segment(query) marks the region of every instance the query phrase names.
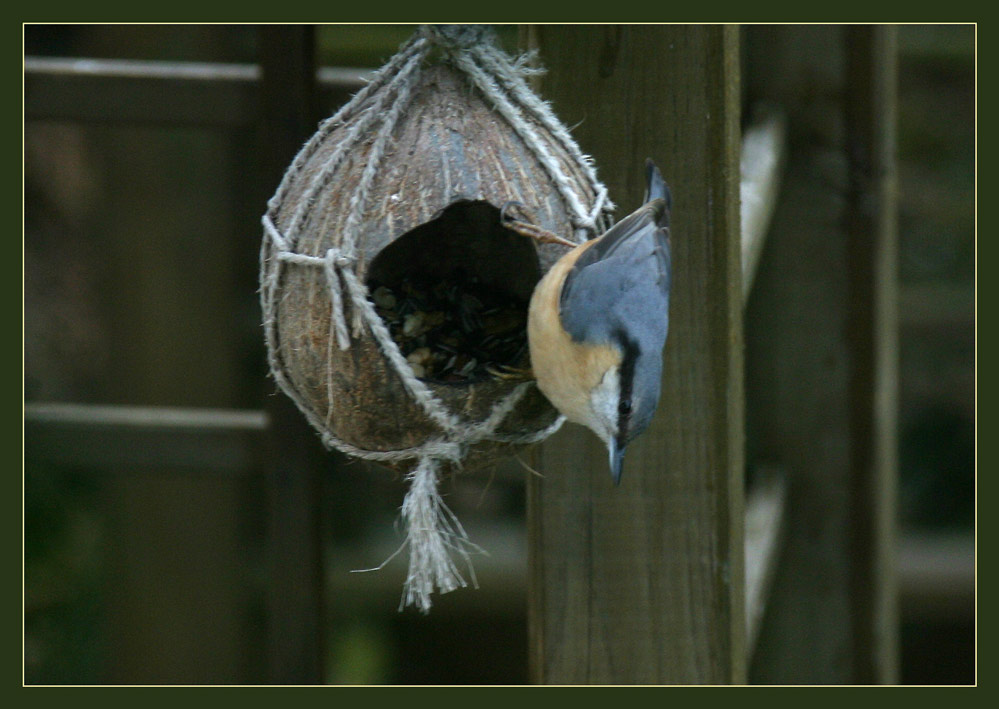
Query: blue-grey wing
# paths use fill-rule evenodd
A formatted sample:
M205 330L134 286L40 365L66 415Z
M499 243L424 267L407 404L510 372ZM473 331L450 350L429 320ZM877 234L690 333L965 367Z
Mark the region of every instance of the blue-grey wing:
M573 339L580 342L611 342L622 329L644 349L661 349L666 337L671 271L671 260L668 223L669 211L664 199L656 198L614 226L581 255L567 277L560 298L560 312L563 325Z

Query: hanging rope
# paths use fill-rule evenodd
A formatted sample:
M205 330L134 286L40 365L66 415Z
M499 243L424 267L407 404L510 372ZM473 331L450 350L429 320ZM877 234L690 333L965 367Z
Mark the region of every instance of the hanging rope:
M548 106L530 91L523 77L532 71L523 60L515 63L496 47L488 26L423 26L351 101L325 122L295 157L262 218L266 242L261 254L261 300L270 369L277 382L320 433L324 445L355 457L380 462L416 461L405 480L409 487L401 508L410 560L401 606L413 605L425 612L431 607L430 595L468 585L453 555L465 563L473 586L476 582L469 554L479 551L437 491L442 464L459 467L471 445L484 441L517 444L539 442L556 431L565 420L561 416L543 430L520 434L500 434L500 427L534 383L525 381L495 403L485 421L467 421L450 411L416 375L373 306L366 287L357 274L357 242L371 189L399 121L409 107L423 66L431 50L437 46L459 70L463 71L535 156L552 180L571 218L577 244L607 228L613 206L595 174L590 157L584 156ZM331 304L328 358L334 346L347 351L366 328L407 392L441 431L420 445L399 450L371 451L350 444L329 433L333 396L332 366L326 371L329 407L324 419L311 410L302 394L285 374L280 360L276 321L276 297L283 269L292 266L322 269ZM349 202L339 245L320 254L298 254L299 236L313 210L325 213L332 197L329 187L354 147L367 140L372 141L360 181ZM345 134L312 177L283 231L276 226L287 196L324 140L349 123ZM586 205L534 125L546 129L586 176L595 198Z

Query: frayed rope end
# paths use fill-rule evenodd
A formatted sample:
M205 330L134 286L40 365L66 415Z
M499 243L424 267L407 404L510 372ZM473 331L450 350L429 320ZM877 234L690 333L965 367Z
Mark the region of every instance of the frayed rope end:
M471 542L458 519L443 501L438 490L438 460L428 456L420 459L418 464L406 477L410 487L403 501L401 513L407 536L405 545L409 547L409 568L399 608L401 612L406 606L415 606L425 615L432 607L431 597L434 592L445 593L470 585L478 589L478 584L470 557L470 553L485 553L482 549ZM452 554L458 555L467 567L470 582L465 580Z

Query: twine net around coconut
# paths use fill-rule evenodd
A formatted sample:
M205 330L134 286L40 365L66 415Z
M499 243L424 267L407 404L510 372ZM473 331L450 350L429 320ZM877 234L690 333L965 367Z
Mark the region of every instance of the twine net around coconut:
M521 445L544 440L562 425L562 416L537 430L501 431L502 424L536 387L533 381L523 381L493 403L486 416L473 420L447 406L415 372L372 303L368 288L357 270L363 255L358 245L373 186L390 153L394 131L409 109L415 87L436 47L505 121L542 167L572 223L571 241L581 243L608 228L612 204L593 167L548 106L531 91L524 78L531 73L525 56L515 62L497 47L487 26L423 26L349 103L324 122L291 163L263 217L264 241L261 256L261 302L270 370L278 385L298 406L326 446L361 459L410 467L404 478L408 485L401 512L409 555L409 569L400 606L413 605L427 613L433 591L445 593L468 584L455 558L464 561L472 584L476 583L469 553L478 550L439 493L438 482L443 466L460 467L471 446L485 441ZM371 338L412 401L434 425L436 431L417 444L383 451L353 444L332 432L335 350L348 351L363 338ZM312 269L321 274L329 300L329 315L326 370L329 406L325 414L314 409L302 387L286 370L278 329L283 274L289 269ZM352 193L334 244L321 253L302 253L299 247L311 213L328 205L340 170L362 143L368 151L366 164ZM311 171L303 193L300 182L334 132L339 139L318 170ZM589 195L583 194L564 167L566 154L589 188ZM299 191L293 205L286 204L295 184Z

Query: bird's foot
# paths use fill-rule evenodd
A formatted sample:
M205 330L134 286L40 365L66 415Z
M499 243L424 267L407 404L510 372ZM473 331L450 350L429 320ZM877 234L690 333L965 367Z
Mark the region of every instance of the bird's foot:
M503 226L523 236L531 238L540 243L556 244L573 248L578 245L531 223L530 216L522 203L514 201L509 201L500 209L500 219ZM514 210L520 214L513 216Z
M529 381L535 379L531 367L523 368L512 367L507 365L488 363L485 368L488 373L495 379L511 381Z

